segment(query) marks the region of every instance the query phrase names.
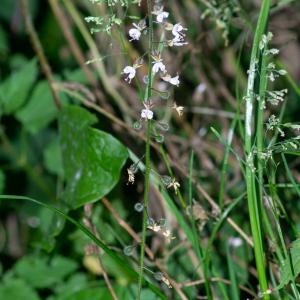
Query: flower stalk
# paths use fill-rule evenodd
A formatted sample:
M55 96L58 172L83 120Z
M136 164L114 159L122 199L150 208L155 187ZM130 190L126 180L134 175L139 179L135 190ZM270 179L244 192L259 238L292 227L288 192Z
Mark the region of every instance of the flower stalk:
M146 241L147 219L147 214L149 195L150 168L150 146L151 130L152 120L147 118L146 140L146 144L145 165L146 168L145 173L145 181L144 198L142 235L140 253L140 264L138 284L138 290L137 299L140 300L141 298L141 294L143 281L144 263L145 245ZM152 6L152 0L147 0L148 26L148 78L147 85L145 90L144 103L150 100L152 88L152 63L153 41L153 29Z

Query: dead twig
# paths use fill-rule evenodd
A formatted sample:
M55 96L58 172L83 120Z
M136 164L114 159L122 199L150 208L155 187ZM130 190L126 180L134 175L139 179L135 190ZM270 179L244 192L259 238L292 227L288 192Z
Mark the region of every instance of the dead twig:
M47 79L54 100L55 106L56 104L57 109L61 109L61 105L59 97L57 92L54 88L54 85L55 81L52 72L51 68L44 53L44 51L38 36L33 25L28 7L28 0L21 0L22 9L22 13L24 18L26 31L29 36L35 52L38 58L43 72Z

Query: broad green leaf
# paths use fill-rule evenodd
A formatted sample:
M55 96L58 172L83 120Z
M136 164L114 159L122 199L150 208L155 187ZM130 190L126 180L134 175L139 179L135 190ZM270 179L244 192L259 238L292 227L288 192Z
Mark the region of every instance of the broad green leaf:
M285 259L281 274L281 280L279 286L276 288L280 289L282 288L291 281L293 281L300 273L300 239L297 239L292 243L290 251L290 257Z
M69 106L62 110L60 117L60 139L62 151L65 178L67 183L63 197L74 209L87 203L94 202L98 200L110 192L119 179L120 172L128 156L127 149L117 140L111 135L99 130L88 127L96 122L96 117L86 110L76 106Z
M14 269L17 275L28 282L32 287L39 288L50 288L53 284L61 282L65 277L73 273L77 268L77 263L74 261L68 258L60 256L56 256L49 262L46 257L25 257L16 263Z
M24 126L30 133L34 134L45 127L57 117L58 111L54 104L53 99L48 83L45 81L40 81L36 86L27 104L21 109L16 113L16 117Z
M43 154L44 158L44 164L47 170L51 173L60 177L63 177L63 167L61 150L58 137L56 138L47 145L45 149Z
M38 300L40 299L38 295L25 281L21 279L12 278L8 278L2 283L0 283L0 299L11 300L22 300L27 299L34 300Z
M9 114L14 112L21 107L24 103L32 86L36 79L38 71L37 68L37 64L36 59L32 59L32 60L28 62L20 69L12 73L0 86L0 104L3 109L4 113Z

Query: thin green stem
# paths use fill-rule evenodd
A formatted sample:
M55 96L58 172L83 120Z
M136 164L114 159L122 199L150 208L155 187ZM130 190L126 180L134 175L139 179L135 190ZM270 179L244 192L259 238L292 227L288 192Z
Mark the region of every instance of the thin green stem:
M227 170L228 164L228 160L230 152L230 149L232 141L235 128L237 121L238 116L236 115L233 121L232 122L228 132L227 141L227 143L225 147L224 159L223 160L221 174L220 186L219 195L219 205L221 210L223 210L224 206L224 199L225 187Z
M137 300L141 300L141 295L143 279L144 263L144 255L146 239L147 221L147 214L149 195L150 168L150 146L151 129L152 121L148 119L147 121L146 140L146 146L145 163L146 167L145 174L144 204L143 213L143 218L142 237L141 241L140 264ZM149 101L151 97L152 85L152 63L153 41L153 30L152 7L152 0L147 0L147 9L149 25L148 26L149 30L148 31L149 36L148 37L148 77L147 88L146 86L144 101Z
M147 130L146 151L146 163L145 183L144 198L143 219L142 238L141 242L140 263L139 277L138 284L138 290L137 299L140 300L141 298L142 283L143 279L144 263L144 255L146 238L147 222L147 212L149 196L149 189L150 167L150 147L151 125L151 120L147 120Z

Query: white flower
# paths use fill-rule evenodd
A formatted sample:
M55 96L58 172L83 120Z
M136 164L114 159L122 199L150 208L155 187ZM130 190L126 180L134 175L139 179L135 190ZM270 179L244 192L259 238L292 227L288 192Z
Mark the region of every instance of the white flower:
M180 186L180 185L176 180L174 177L171 182L167 187L168 188L169 188L173 187L176 194L177 194L178 190Z
M153 117L153 112L149 109L143 109L141 112L141 118L151 120Z
M141 114L141 118L151 120L153 117L153 111L151 109L151 105L152 107L151 103L145 103L144 101L143 105L144 104L145 109L142 109Z
M139 40L141 35L141 31L135 28L131 28L129 31L129 35L131 38L132 39L128 41L136 40Z
M171 75L167 74L166 76L160 77L165 81L171 83L173 85L179 86L180 82L179 79L179 75L175 76L176 77L171 77Z
M176 23L178 24L173 25L172 33L176 38L176 36L183 37L186 35L182 32L187 30L187 28L184 28L180 23Z
M162 12L158 14L156 19L158 23L161 23L165 20L164 19L168 18L169 14L168 12L163 12L165 11Z
M152 12L152 14L156 15L156 19L157 23L163 23L164 21L164 19L168 18L169 14L168 12L163 11L163 7L160 7L160 8Z
M189 44L187 43L189 42L185 42L183 37L179 35L176 35L173 39L168 41L168 44L170 47L175 46L181 46Z
M229 237L228 241L229 245L230 245L235 248L240 247L243 243L242 239L238 237Z
M127 184L131 183L132 184L133 184L135 180L135 176L133 171L131 171L133 170L129 168L127 169L128 175L128 180Z
M133 28L132 27L129 31L129 35L131 38L130 42L134 40L139 40L142 32L146 27L145 22L142 21L137 24L135 23L132 24Z
M157 62L153 62L154 64L152 68L153 73L155 74L159 72L160 71L164 73L166 70L166 68L162 61L161 60Z
M123 70L123 74L125 74L128 76L125 78L125 82L126 81L129 83L131 83L131 80L135 77L136 73L136 68L131 66L126 66Z
M162 229L160 225L155 222L152 224L150 224L146 227L149 229L155 231L153 232L158 232L162 230L160 229Z
M174 109L175 109L179 116L182 116L183 115L183 111L184 107L182 106L177 106L176 102L175 101L172 107Z

